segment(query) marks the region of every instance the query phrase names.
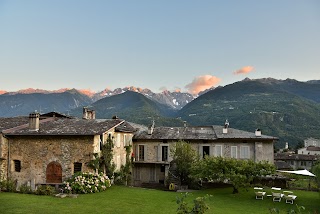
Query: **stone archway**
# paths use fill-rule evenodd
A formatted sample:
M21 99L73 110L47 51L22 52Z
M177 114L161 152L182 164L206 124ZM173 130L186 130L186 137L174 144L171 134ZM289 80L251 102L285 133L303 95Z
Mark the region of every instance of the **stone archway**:
M57 162L52 162L47 165L46 174L46 183L62 183L62 169L61 164L60 164Z

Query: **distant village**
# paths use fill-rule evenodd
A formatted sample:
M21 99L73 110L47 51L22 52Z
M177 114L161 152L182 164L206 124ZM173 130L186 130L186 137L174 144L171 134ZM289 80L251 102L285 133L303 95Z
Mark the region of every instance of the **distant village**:
M132 186L139 186L150 184L164 184L170 172L171 160L170 149L174 143L181 140L190 143L202 159L207 155L212 156L219 156L240 159L250 159L256 162L263 161L274 163L277 169L311 169L313 163L318 160L320 153L320 140L310 138L305 140L303 148L298 149L297 154L289 150L288 144L278 153L274 154L274 145L279 141L277 137L264 135L260 129L249 132L231 128L228 121L223 121L225 126L189 126L185 124L183 127L167 127L159 126L151 121L149 127L114 117L110 119L96 119L94 110L83 108L83 114L82 118L71 117L57 112L51 112L44 114L32 113L28 116L24 116L8 118L0 118L0 180L10 178L17 181L17 185L28 184L33 189L42 184L59 184L77 172L93 171L87 164L94 158L94 154L100 154L103 145L109 137L114 142L113 155L113 161L118 171L126 162L126 149L130 145L132 159L134 163L132 174Z

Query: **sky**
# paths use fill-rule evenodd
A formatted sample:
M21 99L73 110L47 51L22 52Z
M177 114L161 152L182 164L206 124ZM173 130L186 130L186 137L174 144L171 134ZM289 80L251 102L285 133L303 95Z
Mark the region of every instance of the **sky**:
M129 86L148 88L155 92L163 90L178 90L196 93L207 88L230 84L248 77L252 79L272 77L278 79L295 79L301 81L320 79L320 0L270 0L266 1L246 0L221 1L211 0L113 0L50 0L0 0L0 91L16 91L20 89L33 88L52 90L63 88L89 89L98 92L107 88L112 89Z

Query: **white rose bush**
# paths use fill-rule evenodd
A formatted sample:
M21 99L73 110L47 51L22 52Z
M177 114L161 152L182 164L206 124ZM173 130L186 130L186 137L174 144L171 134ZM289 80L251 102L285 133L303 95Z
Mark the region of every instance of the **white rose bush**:
M64 182L63 192L67 193L80 194L84 194L100 192L104 191L111 186L111 182L107 175L103 173L98 173L84 172L82 173L76 174L70 179Z

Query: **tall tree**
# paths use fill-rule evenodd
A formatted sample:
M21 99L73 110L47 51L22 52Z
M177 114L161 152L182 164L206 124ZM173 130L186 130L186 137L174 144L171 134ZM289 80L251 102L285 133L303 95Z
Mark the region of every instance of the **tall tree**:
M191 172L192 166L193 164L197 162L198 158L196 151L192 148L190 144L186 142L181 140L182 141L179 141L172 147L170 151L173 158L173 161L176 166L176 171L175 169L176 175L180 180L180 184L185 185L190 184L192 176L191 177L192 170Z

